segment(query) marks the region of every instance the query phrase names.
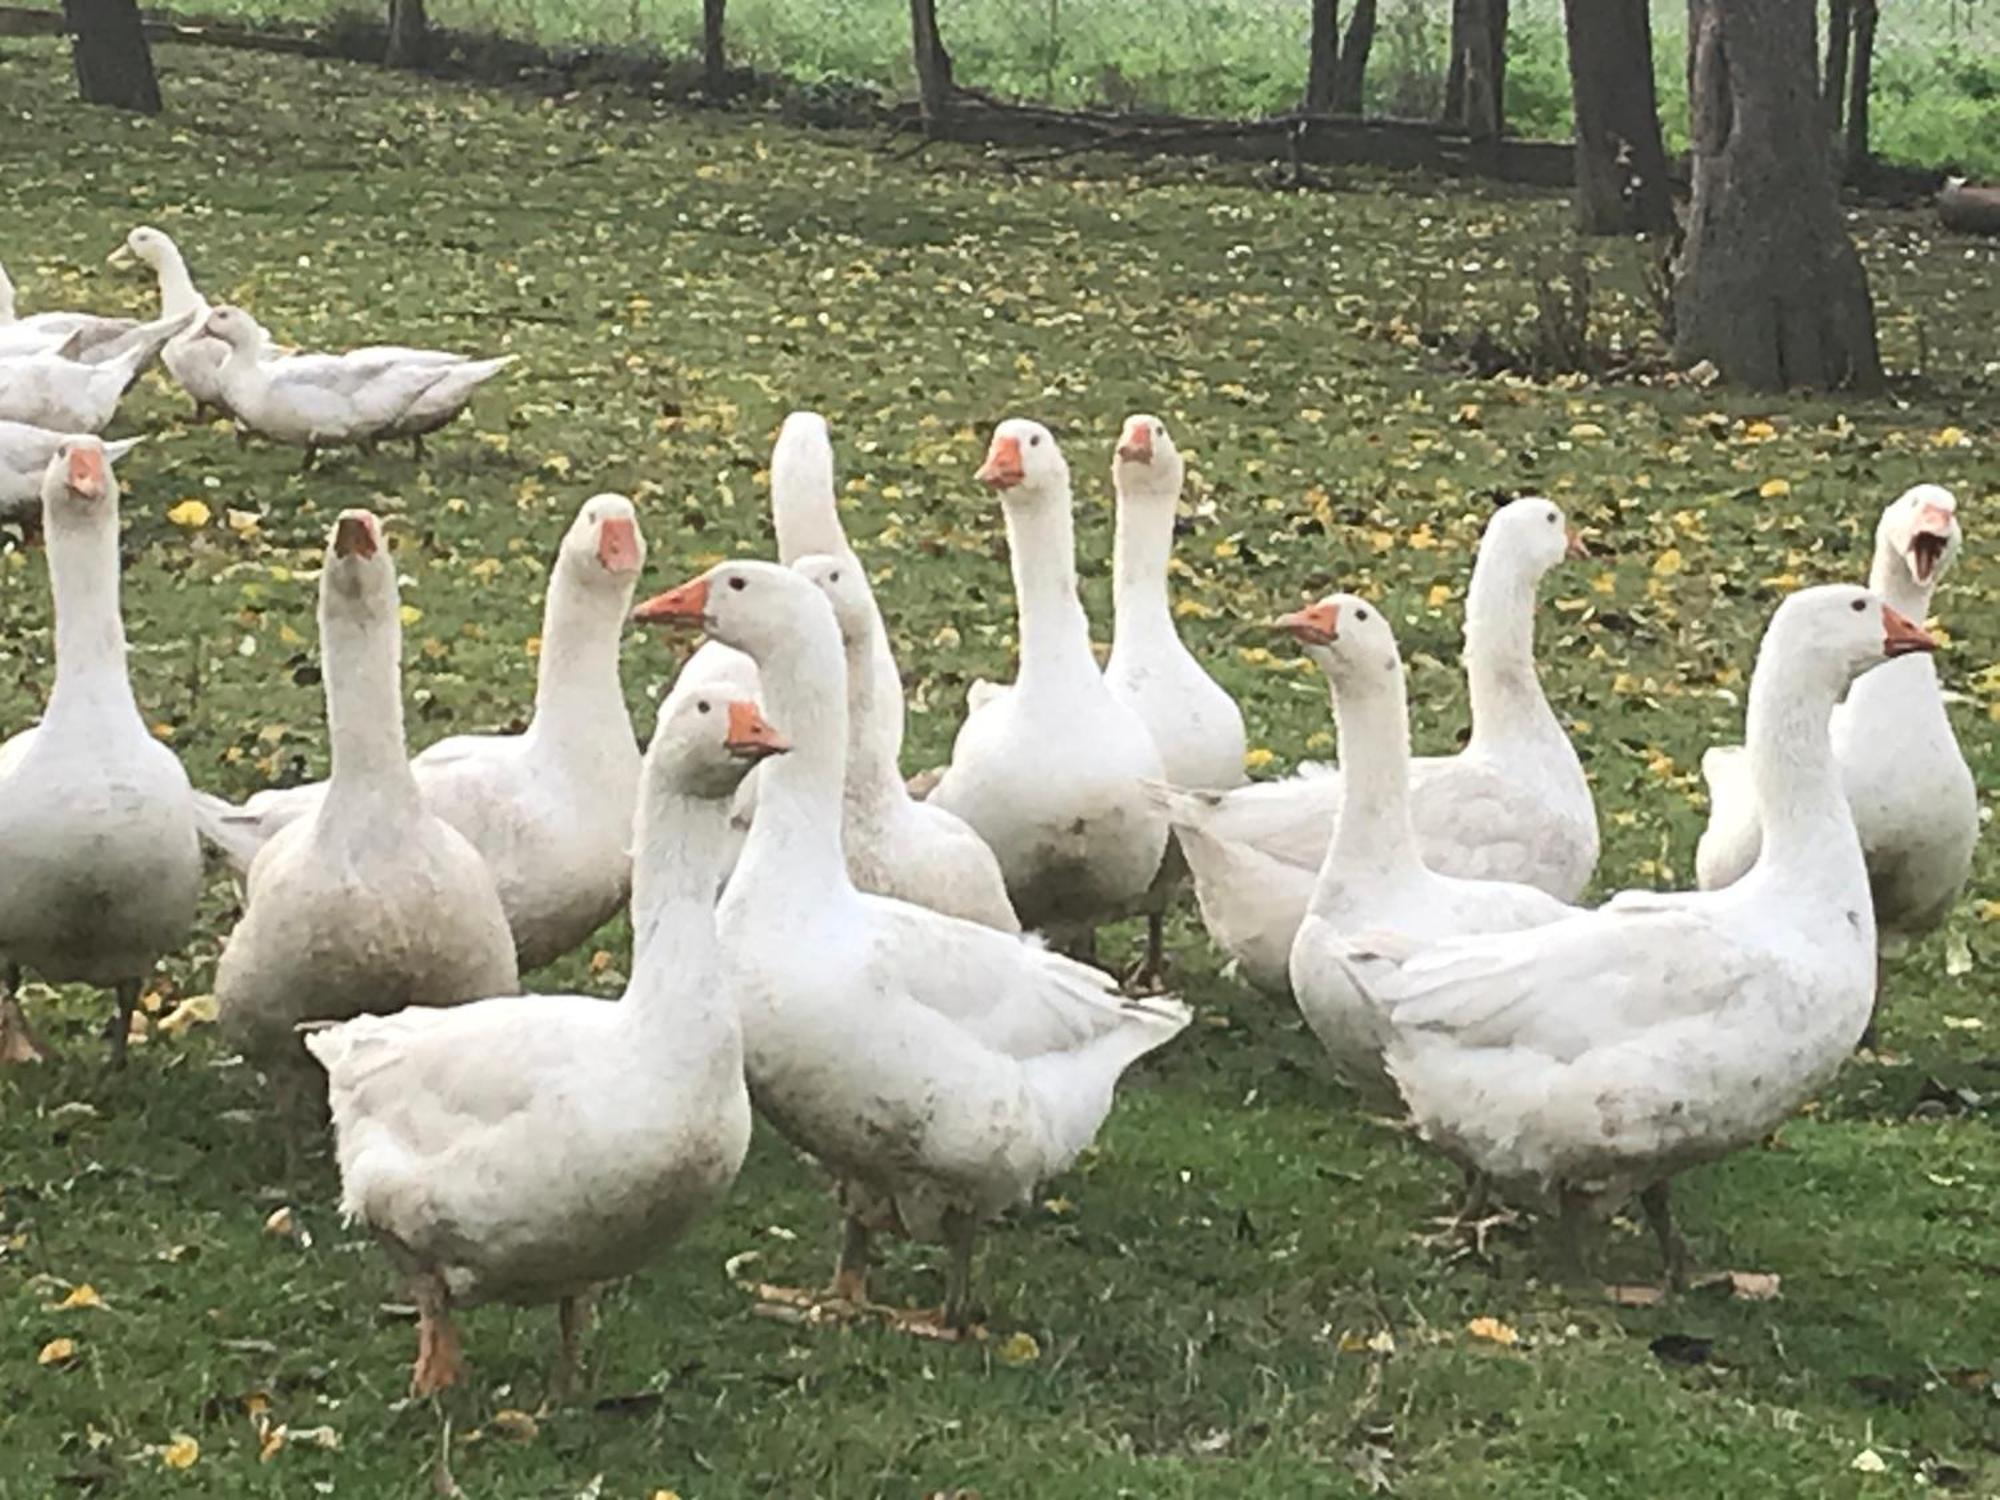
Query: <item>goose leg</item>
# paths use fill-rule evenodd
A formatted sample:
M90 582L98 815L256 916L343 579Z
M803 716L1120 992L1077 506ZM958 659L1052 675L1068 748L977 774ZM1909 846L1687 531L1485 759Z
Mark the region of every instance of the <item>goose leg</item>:
M1650 1185L1640 1196L1642 1209L1659 1245L1668 1287L1675 1291L1683 1290L1687 1284L1688 1253L1685 1241L1672 1220L1669 1182L1663 1179Z
M1141 989L1153 989L1163 980L1166 971L1165 948L1165 913L1163 909L1147 913L1147 936L1144 957L1131 978L1132 986Z
M424 460L426 455L423 434L413 434L411 439L413 460L420 465Z
M1559 1261L1563 1278L1573 1283L1582 1283L1590 1279L1590 1198L1588 1194L1565 1184L1559 1191L1560 1208L1558 1229L1560 1244Z
M0 978L0 1065L28 1063L44 1060L48 1054L30 1027L17 997L22 974L18 966L9 964Z
M247 449L249 437L248 429L239 423L234 426L233 433L236 447L240 450Z
M441 1395L432 1397L433 1407L439 1417L439 1440L432 1467L431 1478L433 1493L442 1500L464 1500L464 1492L457 1483L451 1469L451 1452L453 1437L453 1420L447 1405Z
M943 1230L949 1253L945 1299L940 1320L946 1328L960 1332L967 1330L974 1320L971 1299L972 1262L979 1221L973 1214L954 1208L946 1210L943 1219Z
M133 1016L141 994L142 984L138 979L119 982L115 991L117 1006L116 1014L106 1025L105 1034L110 1044L112 1066L121 1068L125 1065Z
M435 1396L460 1382L465 1374L461 1343L451 1313L447 1289L436 1273L424 1273L413 1279L412 1290L419 1314L419 1350L412 1374L411 1395L420 1398Z
M545 1410L566 1404L571 1396L580 1364L580 1347L582 1336L591 1318L594 1296L590 1291L560 1299L558 1304L559 1346L557 1358L548 1382Z
M309 473L313 469L317 454L317 447L309 442L304 449L304 454L299 473Z
M870 1229L858 1214L850 1212L845 1217L843 1235L832 1286L833 1296L858 1305L867 1301L867 1284L870 1261Z

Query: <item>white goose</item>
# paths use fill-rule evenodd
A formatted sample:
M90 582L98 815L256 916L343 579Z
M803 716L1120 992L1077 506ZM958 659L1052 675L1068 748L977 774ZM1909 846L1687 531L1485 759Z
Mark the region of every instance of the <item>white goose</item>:
M1126 418L1113 461L1113 481L1117 504L1113 644L1103 675L1112 694L1145 723L1160 756L1165 780L1172 786L1217 791L1238 787L1245 781L1246 734L1239 707L1182 645L1171 611L1168 584L1177 509L1184 478L1184 462L1163 421L1140 413ZM1143 972L1157 976L1164 963L1164 914L1187 868L1176 842L1170 845L1147 899L1148 943Z
M1557 1191L1573 1269L1581 1269L1581 1234L1589 1215L1636 1190L1660 1241L1670 1280L1679 1280L1686 1256L1668 1211L1667 1181L1682 1170L1761 1140L1833 1074L1867 1025L1874 987L1875 935L1867 875L1827 730L1828 714L1854 677L1894 655L1933 649L1934 641L1871 592L1847 585L1806 589L1783 602L1767 630L1750 687L1747 742L1764 828L1764 846L1750 874L1724 891L1625 894L1599 910L1516 933L1456 939L1409 952L1397 943L1352 939L1347 957L1356 983L1394 1028L1386 1060L1416 1120L1431 1140L1502 1185Z
M225 1031L242 1051L274 1069L302 1062L296 1023L395 1011L411 1005L443 1005L519 991L514 947L490 870L468 840L426 809L406 757L400 684L401 631L395 570L375 516L350 509L335 524L320 578L319 621L333 770L315 814L276 832L248 872L244 914L223 951L214 987Z
M133 698L119 603L118 495L104 444L93 437L63 438L47 465L42 489L48 566L54 599L56 680L43 721L0 747L0 1061L25 1061L39 1055L15 1000L22 967L55 982L77 981L115 988L119 1010L108 1031L115 1061L123 1059L133 1011L145 980L159 957L179 946L192 924L200 888L200 854L188 781L180 762L149 730Z
M624 996L615 1002L579 995L522 995L359 1018L309 1032L305 1045L326 1069L345 1217L370 1227L405 1277L421 1317L412 1393L430 1395L463 1379L454 1308L488 1302L559 1303L561 1343L549 1396L563 1400L575 1363L581 1305L601 1283L624 1277L656 1257L727 1190L742 1163L752 1129L740 1029L715 937L714 897L729 845L729 800L750 763L785 747L751 705L696 696L661 712L645 765L638 857L652 894L655 941L637 956Z
M220 390L230 411L251 430L266 438L303 447L309 467L319 447L372 443L389 437L421 436L437 418L448 420L466 405L477 386L513 362L515 355L475 361L444 352L380 346L340 354L308 353L273 357L267 333L240 307L214 307L200 326L207 335L223 341L230 349L220 368Z
M1519 930L1577 914L1577 909L1534 887L1508 882L1460 879L1435 872L1423 860L1412 821L1409 789L1410 747L1405 676L1394 633L1380 609L1351 594L1336 594L1277 622L1300 641L1332 686L1346 796L1289 959L1292 988L1301 1011L1340 1072L1374 1100L1396 1098L1380 1055L1385 1038L1382 1018L1371 1011L1342 958L1345 941L1357 935L1394 934L1399 941L1422 944L1450 937Z
M860 890L903 900L1010 933L1021 931L995 854L966 823L936 804L912 800L898 768L894 748L901 740L901 705L879 702L874 665L886 635L864 568L851 554L846 558L806 556L793 567L822 590L832 605L845 650L848 720L842 835L850 878Z
M640 760L619 676L619 640L646 549L630 500L603 493L586 502L565 535L551 575L544 612L534 715L522 735L458 735L429 746L410 763L426 807L468 839L484 858L497 884L523 972L540 967L585 942L624 902L629 882L628 849ZM203 835L242 877L276 831L318 810L329 784L319 782L257 793L239 808L208 794L196 793Z
M97 433L110 423L124 395L165 345L186 326L183 319L165 319L142 325L119 343L118 350L94 363L85 363L54 352L0 360L0 419L73 433Z
M1095 924L1133 909L1146 894L1161 864L1167 838L1166 820L1150 802L1144 787L1161 776L1161 759L1144 722L1110 692L1091 650L1089 624L1077 593L1070 474L1053 436L1039 423L1016 419L999 424L977 478L1002 496L1018 605L1019 663L1016 684L973 709L957 735L949 766L928 799L965 820L988 843L1000 861L1015 909L1026 926L1068 930L1088 946Z
M226 416L229 410L221 389L220 369L230 350L227 344L208 333L203 325L211 306L195 285L179 247L165 231L144 225L134 228L108 259L115 266L143 265L156 273L162 318L187 317L190 325L163 348L160 359L167 372L195 401L195 420L201 421L208 412Z
M31 352L62 352L66 357L93 363L104 351L122 346L141 325L137 320L121 317L109 317L74 311L52 311L22 317L17 313L16 289L4 267L0 264L0 331L18 338L23 346L37 340L55 339L54 346Z
M1968 877L1980 827L1976 787L1946 715L1935 663L1921 655L1862 677L1830 717L1833 744L1868 866L1882 949L1888 956L1943 922ZM1919 485L1885 508L1879 523L1868 585L1908 618L1922 622L1930 613L1932 593L1955 558L1962 541L1953 493L1936 485ZM1701 762L1712 800L1710 821L1699 845L1696 870L1703 889L1720 888L1738 879L1754 862L1760 841L1757 799L1747 757L1740 746L1711 749Z
M847 873L840 828L847 733L843 651L830 604L804 577L772 564L733 561L639 607L635 619L694 622L757 660L768 711L792 739L793 751L763 767L757 816L719 909L718 922L744 1027L747 1070L756 1104L788 1138L820 1159L849 1187L850 1216L835 1288L851 1297L865 1290L868 1236L876 1211L907 1228L940 1226L953 1252L943 1318L955 1327L967 1320L971 1252L980 1220L1020 1201L1090 1143L1110 1107L1114 1085L1125 1068L1187 1026L1187 1008L1168 1000L1119 1001L1105 976L1020 939L915 906L857 892Z
M1580 547L1555 504L1529 496L1496 511L1482 539L1468 594L1464 653L1471 704L1471 740L1457 756L1415 759L1411 767L1413 816L1424 861L1442 875L1531 884L1567 902L1582 892L1596 864L1598 835L1594 804L1576 752L1542 692L1535 669L1533 640L1536 593L1543 575ZM1337 770L1321 767L1282 781L1259 783L1219 795L1179 790L1160 792L1193 872L1204 925L1251 983L1273 995L1289 993L1289 953L1333 830L1343 787Z
M39 519L42 506L42 487L51 459L71 434L18 422L0 420L0 520ZM101 444L107 464L114 465L144 439L135 438Z

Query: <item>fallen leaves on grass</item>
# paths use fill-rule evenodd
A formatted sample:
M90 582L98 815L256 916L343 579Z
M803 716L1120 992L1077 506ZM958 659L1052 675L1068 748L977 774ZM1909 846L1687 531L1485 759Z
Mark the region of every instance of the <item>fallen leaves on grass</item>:
M157 1030L169 1036L176 1036L199 1024L212 1024L217 1020L219 1013L218 1002L213 994L205 994L186 998L157 1023Z
M78 1350L77 1341L68 1337L59 1337L48 1342L40 1350L37 1357L37 1364L45 1367L68 1363L76 1357Z
M509 1408L496 1411L485 1425L487 1431L496 1436L519 1442L532 1442L539 1436L540 1429L535 1417L524 1411Z
M60 1303L56 1304L52 1310L63 1311L85 1309L102 1309L105 1305L102 1298L92 1284L85 1283L75 1285Z
M167 519L174 525L191 530L205 527L212 518L212 510L203 500L190 497L179 502L167 511Z
M1504 1347L1513 1347L1520 1343L1520 1335L1516 1329L1504 1321L1488 1316L1482 1316L1471 1320L1467 1325L1467 1333L1476 1340L1492 1343Z
M198 1441L193 1437L184 1433L175 1435L160 1453L161 1462L167 1467L179 1471L189 1470L199 1461L201 1451Z
M1000 1344L996 1354L1001 1363L1017 1367L1034 1363L1040 1358L1041 1350L1039 1343L1031 1333L1020 1331L1011 1335Z

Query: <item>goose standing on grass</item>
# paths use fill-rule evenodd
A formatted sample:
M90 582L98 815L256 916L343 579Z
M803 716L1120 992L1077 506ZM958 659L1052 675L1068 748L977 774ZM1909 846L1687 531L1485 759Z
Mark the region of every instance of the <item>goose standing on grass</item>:
M647 916L655 938L637 956L623 997L615 1001L577 995L512 995L442 1010L417 1009L360 1018L309 1032L305 1045L326 1069L345 1217L372 1229L409 1285L420 1319L412 1393L432 1396L464 1378L453 1309L485 1302L557 1303L561 1343L548 1391L552 1404L567 1399L585 1306L598 1285L624 1277L656 1258L727 1190L741 1166L752 1130L740 1027L715 934L714 893L729 849L729 798L751 764L786 747L751 705L694 695L661 712L645 762L637 853L654 906Z
M42 491L51 460L72 434L18 422L0 420L0 521L39 519L42 511ZM114 465L144 439L135 438L101 444L107 465Z
M1245 781L1246 734L1240 709L1182 644L1170 608L1167 581L1185 465L1169 432L1160 419L1140 413L1125 420L1112 465L1116 512L1113 646L1103 675L1112 694L1146 725L1161 758L1165 780L1173 786L1225 792ZM1141 973L1155 979L1164 969L1164 915L1187 869L1176 840L1171 842L1147 899L1148 941Z
M195 402L195 421L202 421L206 415L228 416L228 407L221 390L220 371L230 347L203 327L211 305L196 288L179 247L167 232L145 225L134 228L108 259L113 266L143 265L156 273L162 318L187 318L190 324L161 350L161 361L168 373Z
M119 497L104 444L92 436L63 438L47 465L42 488L47 559L54 602L56 678L43 721L0 746L0 1061L27 1061L40 1055L16 1000L23 967L53 982L83 982L115 989L119 1010L107 1029L114 1060L122 1062L139 993L158 959L179 946L193 923L200 886L200 856L189 784L178 758L152 735L137 706L128 673L119 598Z
M1623 894L1601 909L1527 930L1416 947L1355 937L1345 953L1356 984L1394 1029L1386 1055L1391 1073L1425 1136L1502 1186L1556 1192L1572 1271L1583 1270L1582 1234L1590 1218L1638 1191L1674 1284L1682 1281L1687 1255L1669 1213L1668 1182L1682 1170L1760 1141L1834 1074L1867 1025L1874 990L1876 933L1865 866L1828 732L1829 713L1856 676L1895 656L1935 648L1923 631L1868 589L1831 585L1792 594L1773 615L1750 686L1746 739L1765 838L1755 866L1740 882L1717 892Z
M4 266L0 264L0 332L44 338L54 338L56 346L46 352L60 350L69 358L94 363L107 350L120 348L142 324L132 318L103 316L75 311L52 311L21 317L17 312L15 287Z
M333 773L314 813L276 832L249 867L243 916L223 950L214 986L224 1030L245 1054L276 1072L301 1061L296 1024L519 992L514 946L491 872L471 842L427 809L407 759L400 685L401 626L395 569L374 514L348 509L335 523L319 580L319 622Z
M894 748L901 740L901 702L886 704L877 697L880 674L873 667L886 635L864 568L851 554L845 558L812 555L799 559L793 566L825 594L833 607L845 650L848 731L843 803L842 838L850 877L859 890L895 898L1011 933L1020 931L995 854L967 824L938 805L911 799L897 765Z
M98 433L111 422L123 397L166 344L186 327L185 320L169 318L141 326L120 343L119 351L94 363L80 362L58 353L27 356L0 361L0 419L72 433Z
M266 438L303 447L308 468L320 447L373 443L389 437L420 436L441 411L453 416L469 401L475 388L514 361L513 355L475 361L443 352L388 346L359 349L345 354L301 353L273 357L268 336L256 320L240 308L219 305L210 312L200 327L230 349L220 368L220 390L229 409L247 428Z
M1416 759L1411 764L1412 812L1423 860L1440 875L1531 884L1566 902L1579 896L1595 868L1599 843L1594 803L1577 754L1541 690L1534 659L1534 615L1540 579L1566 557L1583 553L1560 510L1545 498L1514 499L1494 514L1482 539L1468 591L1464 654L1471 705L1470 741L1456 756ZM1198 903L1209 934L1259 990L1289 994L1289 955L1335 826L1343 786L1338 770L1318 767L1306 774L1217 794L1173 789L1160 793L1194 874Z
M768 712L792 740L792 752L764 766L756 818L718 910L718 926L744 1028L746 1067L756 1104L787 1138L822 1161L844 1185L849 1216L834 1288L844 1298L865 1296L869 1234L882 1223L944 1236L952 1252L942 1322L955 1329L970 1322L971 1255L981 1221L1019 1202L1090 1143L1111 1106L1115 1082L1130 1064L1185 1029L1189 1010L1170 999L1119 1001L1107 976L1019 938L910 904L860 893L849 878L841 837L847 707L841 634L825 596L797 572L767 563L732 561L638 607L635 619L695 624L756 660ZM1075 754L1090 755L1089 725L1061 732Z
M1934 661L1926 654L1862 676L1831 716L1833 746L1867 863L1883 954L1891 956L1944 921L1968 877L1980 826L1976 786L1947 716ZM1869 586L1910 620L1928 619L1933 592L1957 555L1962 539L1952 492L1928 483L1911 489L1885 509L1878 524ZM1698 848L1697 871L1703 889L1718 889L1740 878L1755 862L1760 840L1757 796L1748 758L1741 746L1712 748L1702 759L1712 801L1710 822Z
M1161 758L1143 721L1111 693L1092 653L1089 624L1077 592L1070 471L1051 433L1037 422L1015 419L999 424L977 479L1002 496L1018 605L1019 662L1016 683L972 711L958 733L949 766L927 800L962 818L989 844L1000 862L1016 912L1025 926L1060 932L1091 953L1096 924L1131 911L1144 899L1161 864L1167 837L1166 821L1144 789L1162 775Z
M1351 594L1334 594L1277 622L1300 642L1331 683L1345 788L1334 833L1289 957L1291 982L1300 1010L1343 1076L1374 1101L1394 1101L1397 1095L1383 1065L1384 1020L1369 1009L1341 957L1346 941L1357 935L1392 934L1404 942L1425 943L1452 937L1519 930L1578 914L1576 909L1535 887L1507 882L1459 879L1432 871L1423 858L1412 821L1409 790L1410 746L1405 675L1394 633L1380 609Z
M624 903L629 885L629 842L640 760L619 676L619 642L646 550L634 508L625 496L601 493L585 503L565 536L552 571L544 611L534 714L522 735L457 735L430 746L410 763L425 806L475 845L493 874L512 932L522 973L542 966L586 941ZM209 794L196 793L203 835L241 877L278 830L320 808L328 782L258 792L239 808Z

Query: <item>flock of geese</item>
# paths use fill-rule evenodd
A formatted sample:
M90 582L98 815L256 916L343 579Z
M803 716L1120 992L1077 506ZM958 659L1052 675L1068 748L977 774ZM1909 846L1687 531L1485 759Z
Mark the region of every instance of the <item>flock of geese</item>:
M378 517L349 509L333 524L317 586L331 776L232 803L198 792L134 703L119 609L118 444L58 431L35 481L55 612L55 683L41 722L0 745L0 1050L17 1062L39 1054L17 998L22 970L117 992L110 1042L121 1058L147 976L190 933L208 845L240 880L243 908L214 978L220 1024L289 1110L333 1122L344 1213L376 1233L420 1310L414 1389L436 1394L462 1377L453 1309L487 1300L558 1303L565 1383L589 1291L653 1258L732 1185L757 1114L828 1169L844 1219L831 1299L865 1305L874 1235L936 1235L950 1248L940 1328L968 1327L977 1231L1075 1159L1100 1130L1123 1072L1188 1026L1189 1008L1094 966L1096 927L1138 913L1151 919L1145 974L1158 979L1162 914L1190 876L1206 930L1253 986L1293 1000L1360 1101L1399 1110L1484 1193L1555 1206L1566 1256L1582 1271L1592 1223L1637 1197L1675 1283L1687 1268L1667 1199L1676 1173L1763 1139L1861 1042L1879 991L1878 953L1941 922L1969 873L1979 814L1921 624L1962 540L1952 494L1922 484L1883 510L1867 584L1801 588L1775 610L1754 664L1742 744L1707 755L1713 809L1694 892L1629 892L1580 908L1599 850L1591 787L1535 670L1539 585L1580 546L1557 505L1533 496L1500 506L1485 529L1468 590L1464 656L1473 730L1458 755L1413 759L1394 604L1338 592L1277 620L1330 683L1340 764L1246 784L1243 717L1178 637L1168 579L1184 462L1162 421L1134 415L1116 439L1115 644L1100 667L1076 583L1071 472L1053 434L1031 420L1001 422L975 477L1003 507L1018 605L1019 670L1011 685L976 684L946 768L905 782L903 684L868 572L841 529L826 422L802 411L784 421L770 467L778 561L730 560L632 607L648 545L628 499L594 495L560 541L548 582L533 717L522 734L454 737L407 755L397 567ZM248 315L204 309L167 237L137 230L128 250L159 270L167 316L105 364L155 344L196 400L307 447L336 439L332 371L422 368L419 350L329 357L268 352ZM582 945L629 900L634 954L622 999L520 993L520 975ZM643 756L628 716L618 657L627 622L705 635L664 698ZM490 371L458 361L365 434L410 436ZM56 391L50 361L76 361L80 327L55 326L62 348L23 355L30 392ZM0 404L18 377L0 355Z

